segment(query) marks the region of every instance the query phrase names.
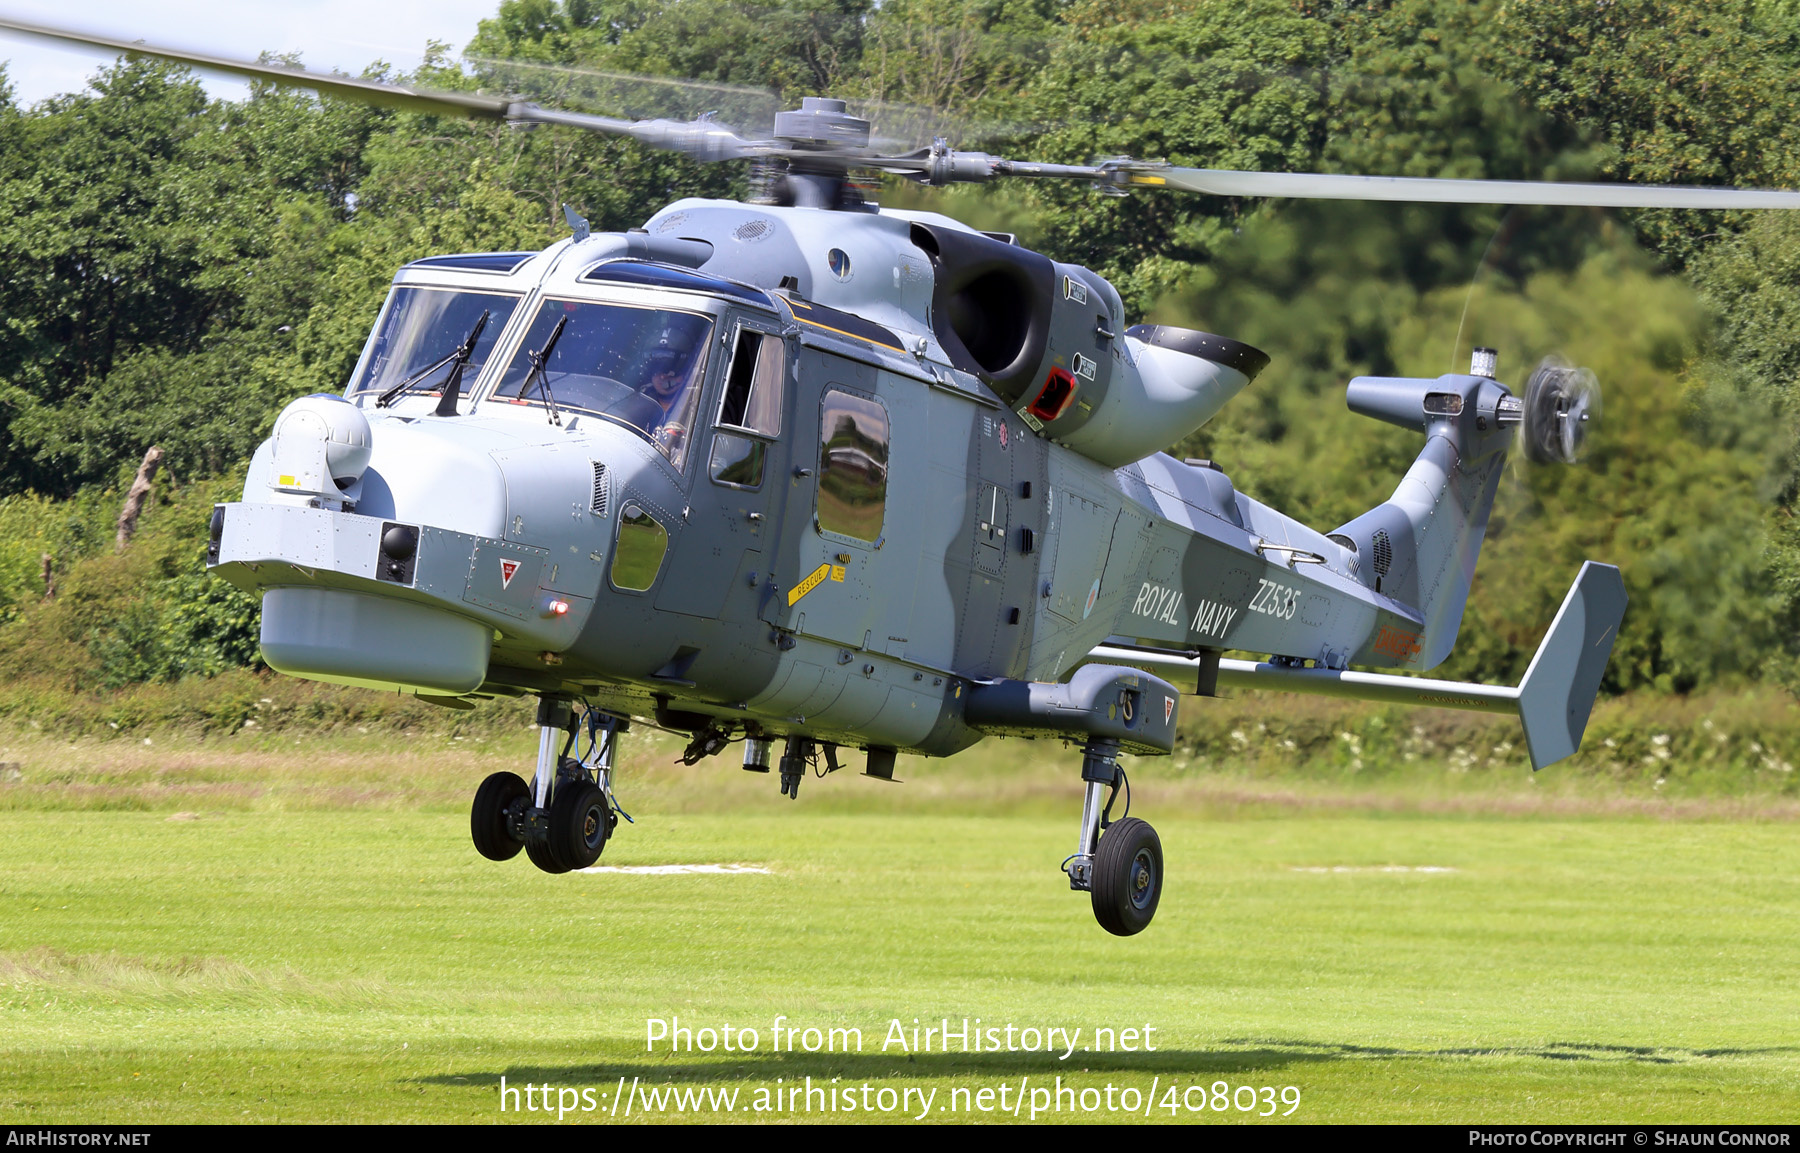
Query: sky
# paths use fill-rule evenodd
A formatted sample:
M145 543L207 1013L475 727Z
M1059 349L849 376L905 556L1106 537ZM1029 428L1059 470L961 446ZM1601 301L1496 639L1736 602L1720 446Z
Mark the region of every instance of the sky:
M501 0L77 0L0 0L2 18L252 60L261 52L298 53L308 70L358 73L377 59L407 71L422 61L428 40L444 40L459 52L475 34L479 20L495 15ZM17 103L24 107L49 96L83 89L91 75L114 58L104 51L61 47L39 38L0 32L0 52ZM216 75L202 74L209 92L219 98L240 99L248 94L245 85Z

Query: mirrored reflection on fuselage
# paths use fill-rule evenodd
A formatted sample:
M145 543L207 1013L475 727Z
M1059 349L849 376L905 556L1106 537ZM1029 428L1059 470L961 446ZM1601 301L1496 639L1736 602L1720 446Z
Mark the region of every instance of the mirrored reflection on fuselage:
M685 460L702 388L712 320L705 315L620 305L546 299L495 390L495 400L542 405L552 399L558 408L604 415L639 431L679 469ZM533 353L540 353L560 322L565 322L540 372L534 371Z

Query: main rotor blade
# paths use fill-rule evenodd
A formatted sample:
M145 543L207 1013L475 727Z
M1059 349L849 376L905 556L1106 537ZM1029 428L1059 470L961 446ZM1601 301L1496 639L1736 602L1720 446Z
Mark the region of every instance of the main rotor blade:
M0 29L42 38L102 48L130 54L149 56L289 87L305 88L344 99L428 114L499 120L507 119L514 102L504 98L470 93L388 84L335 75L318 74L280 65L256 63L24 23L0 18Z
M743 159L775 154L779 151L771 143L746 140L728 126L704 119L690 121L654 120L630 121L545 108L530 104L512 104L506 119L523 124L553 124L606 134L628 136L649 147L679 153L701 162Z
M532 124L556 124L599 133L632 137L651 147L679 152L701 161L736 159L765 154L770 146L745 140L728 127L705 119L686 122L666 120L632 121L545 108L499 96L392 84L314 73L279 65L256 63L0 19L0 30L153 57L290 87L303 88L345 99L421 113Z
M589 110L637 121L656 120L689 121L705 115L720 123L766 133L784 106L776 91L766 88L601 70L588 67L478 56L465 53L463 58L490 87L501 88L533 103L575 110Z
M1119 165L1126 185L1134 187L1167 187L1212 195L1464 204L1545 205L1631 208L1742 209L1800 209L1800 192L1749 189L1480 180L1436 179L1302 173L1279 173L1133 165Z

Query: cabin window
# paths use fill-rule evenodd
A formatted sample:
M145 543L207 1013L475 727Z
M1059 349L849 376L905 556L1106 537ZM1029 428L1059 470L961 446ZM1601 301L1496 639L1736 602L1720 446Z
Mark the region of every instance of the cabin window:
M710 475L715 482L728 486L755 489L762 484L767 444L762 440L721 431L715 435L710 462Z
M554 405L560 409L597 414L630 427L652 443L678 470L685 463L704 382L707 347L713 327L711 318L701 314L577 301L545 300L495 390L494 400L524 405ZM536 355L544 358L541 372L535 364Z
M489 314L464 374L465 391L473 384L520 301L520 295L407 286L393 288L356 373L350 394L381 392L424 372L414 389L422 393L438 390L450 372L447 363L433 372L425 371L446 360L462 345L484 313Z
M879 541L884 519L890 422L885 409L876 399L834 388L826 391L822 402L821 443L817 503L817 521L820 531L862 542Z

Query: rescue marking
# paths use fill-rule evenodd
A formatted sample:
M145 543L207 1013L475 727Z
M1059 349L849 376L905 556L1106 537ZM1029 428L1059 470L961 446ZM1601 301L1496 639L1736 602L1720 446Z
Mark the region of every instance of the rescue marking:
M503 590L507 589L521 566L521 561L513 559L501 559L499 562L502 574L502 584Z
M826 563L819 566L788 593L788 604L792 606L826 580L841 582L845 579L846 566Z
M1174 699L1165 697L1164 701L1165 709L1165 724L1169 724L1173 712L1175 703Z

